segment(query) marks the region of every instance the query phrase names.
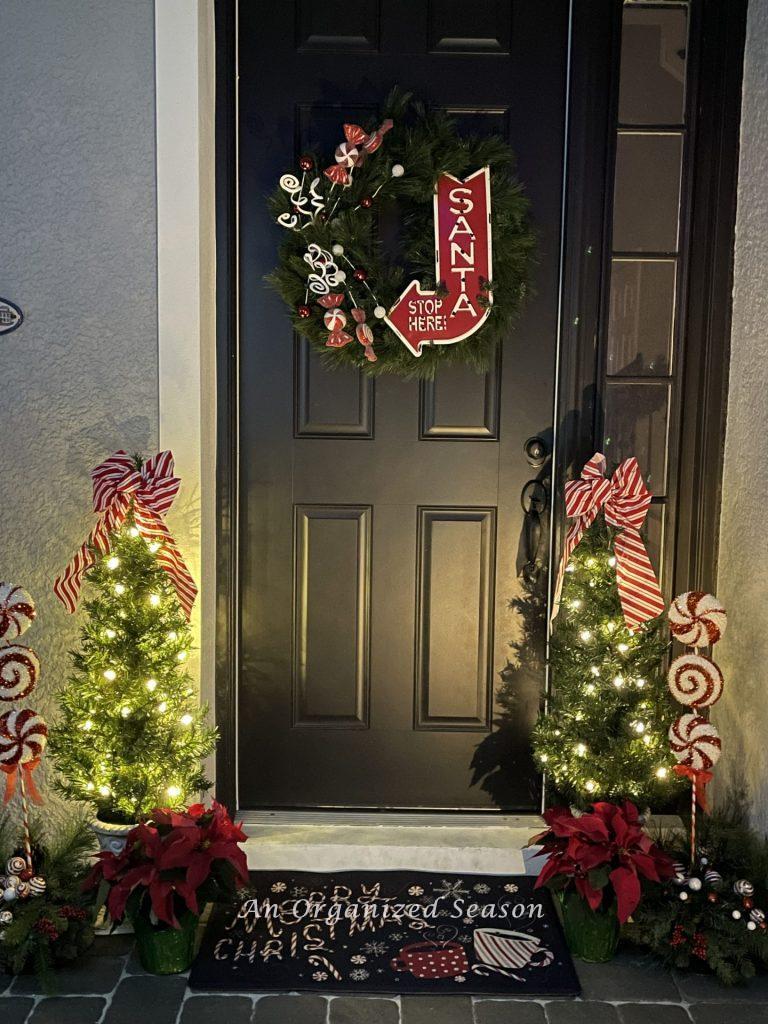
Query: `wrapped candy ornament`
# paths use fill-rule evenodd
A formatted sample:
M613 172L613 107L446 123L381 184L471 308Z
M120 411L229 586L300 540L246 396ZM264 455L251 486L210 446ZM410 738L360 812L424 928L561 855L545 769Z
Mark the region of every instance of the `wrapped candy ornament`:
M727 615L724 608L714 595L698 591L692 591L681 594L674 599L669 609L668 615L672 634L681 644L698 648L712 645L721 639L727 625Z
M12 642L20 636L30 627L36 616L36 611L34 602L30 595L21 587L10 583L0 582L0 642Z

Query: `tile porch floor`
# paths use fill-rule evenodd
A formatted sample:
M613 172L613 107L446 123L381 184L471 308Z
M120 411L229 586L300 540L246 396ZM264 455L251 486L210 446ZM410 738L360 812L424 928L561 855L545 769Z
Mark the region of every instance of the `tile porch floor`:
M59 972L59 993L54 997L43 997L33 976L12 979L0 974L0 1023L5 1024L282 1024L692 1024L768 1024L768 976L745 988L723 989L706 977L673 975L644 959L624 952L610 965L577 965L583 988L582 999L524 1000L461 997L372 997L253 994L198 994L187 991L185 977L156 978L143 973L133 953L131 935L99 936L93 954L82 966Z

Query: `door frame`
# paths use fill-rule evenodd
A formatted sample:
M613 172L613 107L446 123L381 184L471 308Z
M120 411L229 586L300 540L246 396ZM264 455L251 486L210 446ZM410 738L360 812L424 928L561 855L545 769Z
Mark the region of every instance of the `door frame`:
M723 6L718 0L691 0L693 50L690 80L694 82L690 246L681 444L687 455L680 463L672 583L711 589L715 584L728 362L741 84L747 0ZM563 482L593 453L602 428L602 402L599 384L607 319L606 286L610 253L608 205L612 191L615 139L614 123L621 30L622 0L569 0L570 20L558 332L554 397L552 494L559 508ZM216 758L217 798L237 809L237 686L239 661L238 524L238 223L236 63L237 59L237 0L215 0L216 100L216 288L217 292L216 653L215 705L219 740ZM562 531L562 518L550 517L549 581ZM248 817L274 820L274 812L266 811ZM415 814L414 824L430 816ZM502 814L484 820L502 821Z

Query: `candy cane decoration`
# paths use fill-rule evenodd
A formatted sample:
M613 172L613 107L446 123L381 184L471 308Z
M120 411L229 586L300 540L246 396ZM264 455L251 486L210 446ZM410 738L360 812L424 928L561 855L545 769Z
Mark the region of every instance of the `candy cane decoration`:
M308 961L312 966L321 967L327 970L336 980L340 981L342 980L342 976L335 966L324 956L314 954L308 957Z
M29 812L24 773L21 771L19 780L22 809L22 820L23 838L26 864L29 871L33 872L32 848L29 821Z

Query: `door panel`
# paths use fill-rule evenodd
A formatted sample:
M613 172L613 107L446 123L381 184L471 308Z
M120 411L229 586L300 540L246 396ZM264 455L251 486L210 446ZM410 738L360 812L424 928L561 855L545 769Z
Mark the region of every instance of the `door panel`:
M526 623L518 560L523 521L519 495L531 472L522 452L525 439L551 431L556 343L568 6L566 0L520 0L512 3L385 0L354 3L300 1L294 5L241 3L239 30L240 347L239 352L239 522L240 658L238 688L239 807L494 808L498 806L472 779L472 760L504 735L502 807L519 810L536 806L538 780L528 752L528 736L539 702L543 624L530 631L530 661L505 672L503 709L496 684ZM269 220L264 198L302 151L317 148L330 155L340 139L343 121L372 121L395 82L454 114L463 132L503 132L515 149L539 238L534 295L487 375L457 366L422 384L391 378L368 379L352 371L326 372L304 341L293 337L281 300L263 284L275 261L281 230Z

